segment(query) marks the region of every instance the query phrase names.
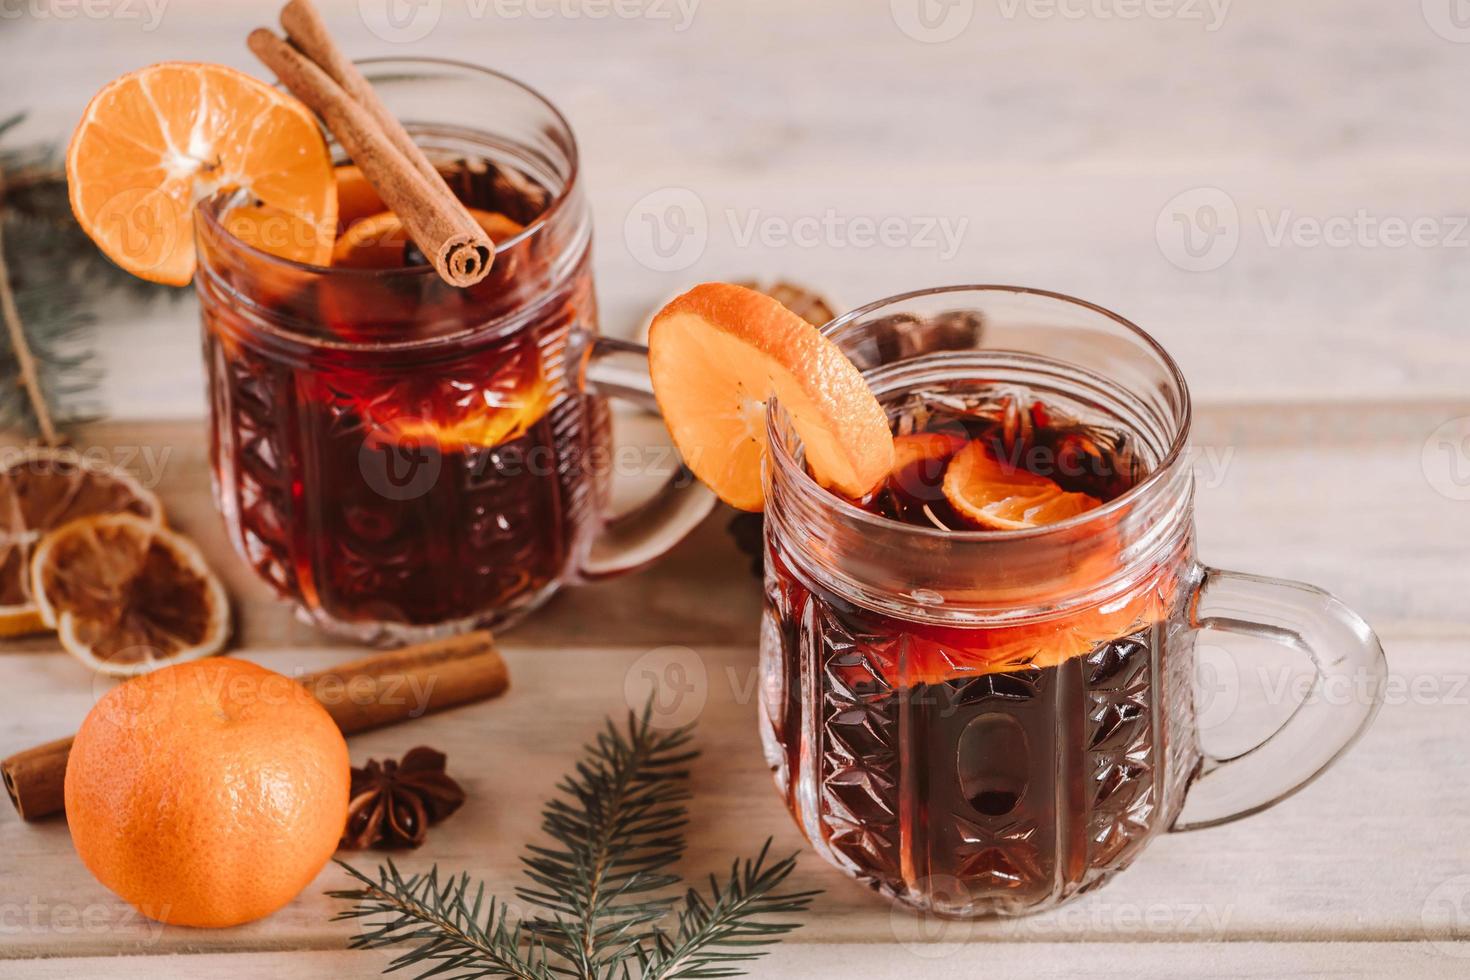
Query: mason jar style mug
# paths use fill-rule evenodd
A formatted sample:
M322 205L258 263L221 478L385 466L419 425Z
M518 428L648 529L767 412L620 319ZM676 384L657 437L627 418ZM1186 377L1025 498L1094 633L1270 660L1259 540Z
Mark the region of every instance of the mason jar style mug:
M1336 759L1366 727L1380 703L1385 664L1380 644L1362 618L1311 586L1208 568L1195 556L1189 391L1174 361L1153 339L1123 318L1085 302L1030 289L979 286L931 290L885 299L837 319L824 330L857 365L902 432L956 419L1059 477L1116 485L1099 506L1051 524L1012 530L952 530L930 512L908 522L836 496L809 477L793 422L777 402L768 406L765 607L761 641L761 729L768 762L787 805L815 851L844 872L896 901L947 916L1015 915L1048 908L1110 880L1163 831L1207 827L1254 813L1293 793ZM1201 748L1193 699L1197 639L1208 628L1212 645L1266 640L1315 662L1319 684L1350 679L1359 699L1308 698L1267 742L1232 759L1211 758Z
M399 642L515 622L566 583L637 568L662 554L709 513L715 499L685 473L670 472L666 491L615 527L605 520L610 468L608 406L587 364L621 352L621 345L596 338L597 315L590 262L591 222L579 175L576 143L564 117L538 93L506 76L467 65L437 60L377 59L361 64L384 103L406 126L466 204L508 220L521 230L500 238L489 278L465 290L448 286L406 242L388 267L308 266L261 251L232 234L229 216L242 201L221 195L196 209L197 277L210 396L214 493L236 549L263 579L314 623L367 642ZM343 222L384 208L360 178L351 195L339 177ZM651 399L646 376L620 379L611 393Z

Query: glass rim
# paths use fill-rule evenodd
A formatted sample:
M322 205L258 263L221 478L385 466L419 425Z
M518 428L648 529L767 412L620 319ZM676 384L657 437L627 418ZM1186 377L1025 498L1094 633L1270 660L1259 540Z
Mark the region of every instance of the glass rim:
M1192 425L1192 402L1188 385L1176 361L1153 336L1125 317L1095 303L1055 291L1025 286L981 283L931 287L881 298L838 316L821 328L822 335L830 339L850 323L889 306L933 296L970 293L1035 295L1099 314L1135 335L1166 370L1180 397L1175 415L1178 427L1158 465L1142 480L1117 497L1092 510L1055 523L1015 530L945 530L893 520L863 509L841 495L821 486L793 456L778 429L790 418L774 397L768 402L765 420L769 457L775 460L775 469L794 479L801 495L821 494L822 505L860 524L889 532L909 533L927 538L975 543L1045 538L1054 534L1069 532L1122 513L1166 484L1185 452Z
M580 150L571 124L553 102L534 87L506 73L468 62L450 58L377 56L352 61L368 75L374 67L397 66L407 69L416 66L434 66L452 69L510 84L529 96L551 115L567 142L568 173L564 184L536 220L512 237L496 243L498 251L529 241L563 213L564 207L574 194L581 171ZM316 265L272 254L246 242L231 233L223 224L221 210L209 206L217 194L197 202L194 207L195 225L201 226L230 253L244 256L245 260L297 274L348 282L417 281L438 275L432 264L390 269L359 269ZM464 330L448 336L415 341L367 343L313 337L291 330L290 337L316 347L375 351L405 347L414 348L463 337ZM488 323L471 329L478 333L492 325Z

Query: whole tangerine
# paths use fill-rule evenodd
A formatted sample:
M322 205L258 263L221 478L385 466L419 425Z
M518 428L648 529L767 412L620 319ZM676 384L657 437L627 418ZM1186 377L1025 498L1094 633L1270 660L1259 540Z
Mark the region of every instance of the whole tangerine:
M124 683L98 700L74 740L65 777L65 807L74 847L95 878L145 915L165 923L202 927L227 927L263 918L287 904L311 882L334 853L346 822L351 766L344 738L326 710L289 677L245 661L218 657L171 666Z

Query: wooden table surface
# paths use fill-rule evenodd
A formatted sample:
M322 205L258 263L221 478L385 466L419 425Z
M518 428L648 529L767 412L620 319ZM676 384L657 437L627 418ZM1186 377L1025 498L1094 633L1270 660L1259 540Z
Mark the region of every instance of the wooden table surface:
M1054 913L1008 923L940 924L893 912L808 854L796 883L826 890L805 927L755 969L758 976L1462 977L1470 973L1470 783L1463 777L1470 734L1470 388L1470 233L1463 95L1470 87L1470 34L1449 17L1454 0L1235 0L1215 24L1209 3L1163 3L1164 16L1112 17L1130 5L1097 0L1062 8L1023 0L960 0L920 22L907 0L714 0L633 4L638 17L569 16L578 4L423 2L438 21L412 45L373 34L382 1L324 3L351 52L432 54L494 64L543 88L579 131L596 218L599 290L609 330L629 333L659 300L698 279L783 275L815 283L847 306L905 289L961 281L1012 281L1069 291L1131 314L1179 356L1198 399L1201 555L1214 565L1307 580L1337 593L1380 631L1391 663L1389 701L1366 738L1325 777L1273 810L1225 828L1162 838L1117 882ZM716 518L661 566L617 582L568 591L502 640L515 684L506 698L352 740L357 760L428 742L446 750L472 801L404 865L464 868L508 894L552 783L603 716L623 709L625 682L666 646L704 677L688 872L712 871L769 833L788 851L801 846L761 763L752 697L759 593ZM28 824L0 815L0 977L337 977L374 975L388 957L342 950L353 927L329 922L341 873L330 869L290 907L257 925L215 933L141 923L75 861L63 823ZM153 477L175 523L202 542L238 601L242 652L282 672L314 668L356 654L297 624L229 552L207 492L195 313L188 299L137 309L114 304L93 335L105 379L97 400L113 420L79 435ZM199 0L113 6L111 16L65 16L60 2L0 8L0 113L29 108L28 136L64 138L89 93L118 73L161 58L214 59L246 67L245 30L272 18L267 5ZM104 686L46 638L5 643L0 656L0 755L71 732ZM1237 709L1207 739L1261 737L1290 705L1263 689L1254 665L1238 676ZM645 231L682 215L696 219L669 260ZM861 222L898 218L899 242L862 244ZM1421 227L1419 242L1394 244L1393 222Z

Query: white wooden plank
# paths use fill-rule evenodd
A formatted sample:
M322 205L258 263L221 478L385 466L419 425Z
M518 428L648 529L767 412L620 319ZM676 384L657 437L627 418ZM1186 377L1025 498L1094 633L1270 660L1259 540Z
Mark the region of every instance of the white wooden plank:
M869 980L907 980L917 974L933 980L970 980L975 977L1073 980L1080 975L1105 980L1172 980L1185 976L1202 980L1277 980L1284 977L1390 980L1444 980L1463 977L1470 947L1441 948L1414 943L1228 943L1207 945L1172 943L939 944L914 949L870 944L812 945L795 941L782 944L750 971L753 976L802 978L806 980L846 980L857 975ZM339 980L343 976L368 977L389 958L382 952L281 952L35 960L7 964L7 976L20 980L69 980L79 976L126 980L185 977L194 980Z
M1470 676L1462 657L1470 632L1432 640L1390 633L1385 637L1395 678L1390 702L1369 734L1338 766L1302 793L1265 814L1226 827L1161 838L1114 883L1052 913L1017 920L944 927L937 933L975 942L1470 939L1470 921L1456 901L1470 891L1470 845L1450 830L1470 820L1470 787L1448 777L1470 732ZM506 643L514 684L505 698L352 739L353 758L400 754L414 744L431 744L448 753L451 771L467 786L471 804L435 831L425 852L399 856L400 867L420 871L432 863L484 877L495 894L509 895L517 882L520 846L537 836L537 813L554 782L604 715L623 710L625 681L647 665L645 647L549 651ZM328 921L339 905L321 893L346 881L340 871L329 869L290 906L263 922L218 932L162 927L137 920L74 860L64 823L24 824L7 814L0 821L7 912L20 927L0 930L0 955L25 956L280 948L334 948L354 927ZM691 645L683 657L698 688L680 714L699 718L704 755L694 767L691 838L685 870L702 875L774 834L777 852L802 851L801 838L770 788L755 729L753 648ZM36 653L0 657L0 754L61 734L82 716L95 695L86 671L62 656ZM933 926L890 908L806 853L792 884L826 889L802 935L805 942L901 942L936 938ZM343 653L284 649L249 655L286 672L317 666ZM1258 690L1260 676L1243 669L1241 690ZM370 867L371 854L351 858Z

